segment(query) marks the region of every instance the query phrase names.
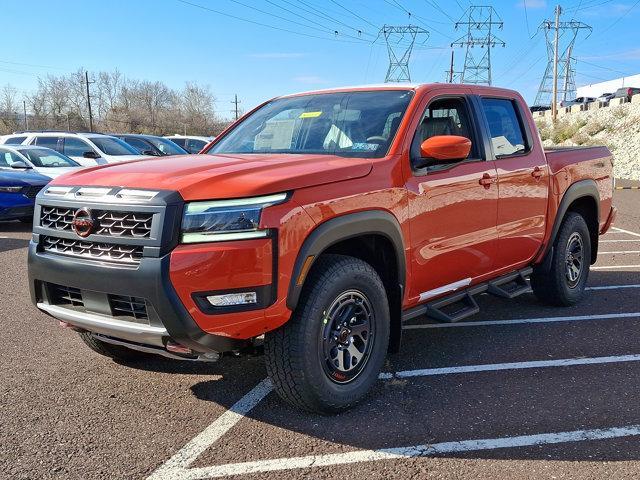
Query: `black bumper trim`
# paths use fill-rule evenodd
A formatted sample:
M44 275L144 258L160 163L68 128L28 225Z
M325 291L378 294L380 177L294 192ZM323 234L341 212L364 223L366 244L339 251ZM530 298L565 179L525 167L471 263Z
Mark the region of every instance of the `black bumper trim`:
M143 257L137 268L124 268L111 264L68 258L58 255L47 254L39 251L37 243L30 241L28 255L29 285L32 301L35 305L41 300L41 282L49 282L82 289L113 294L141 297L150 302L171 339L197 352L225 352L239 349L246 345L249 341L208 334L197 325L182 303L170 281L169 272L170 254L159 257Z

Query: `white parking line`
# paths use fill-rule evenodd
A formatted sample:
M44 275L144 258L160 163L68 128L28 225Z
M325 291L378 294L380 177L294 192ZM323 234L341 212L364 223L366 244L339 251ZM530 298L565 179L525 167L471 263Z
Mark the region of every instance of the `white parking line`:
M640 233L638 233L623 229L616 227L612 227L612 231L613 230L617 232L623 233L634 236L639 237L640 237Z
M640 426L621 427L617 428L554 433L490 439L471 440L377 450L368 450L345 453L274 459L196 468L188 468L201 454L215 443L266 397L273 389L271 382L265 379L168 460L151 475L147 480L192 480L271 471L296 469L332 465L424 456L440 453L519 447L540 444L547 444L613 438L636 435L640 435ZM413 377L509 370L633 362L640 361L640 355L615 356L518 362L494 364L473 365L401 371L394 373L381 373L379 378L385 380L395 378L409 378Z
M640 318L640 312L632 312L628 313L608 314L572 316L547 317L504 320L472 321L466 322L421 324L407 325L403 326L403 330L424 329L454 328L463 327L472 327L496 325L510 325L525 324L546 323L565 322L586 321L633 318Z
M640 252L640 250L629 250L625 251L599 251L598 253L599 255L608 254L639 254Z
M621 289L636 288L640 288L640 284L629 284L627 285L618 285L598 286L586 287L585 291L586 290L612 290Z
M636 362L640 361L640 355L623 355L621 356L615 356L584 358L572 358L566 359L516 362L493 364L467 365L461 366L410 370L391 373L380 373L380 379L403 378L470 373L494 371L507 370L514 370L540 368L562 367L584 365L632 362Z
M595 266L590 267L591 270L595 270L596 271L600 270L621 269L636 269L636 268L640 269L640 265L636 264L637 265L620 265L598 266L593 267Z
M261 382L198 435L177 452L148 478L155 480L171 480L193 477L183 477L182 475L188 472L187 467L242 419L251 410L273 390L270 380L266 379Z
M258 473L367 462L424 457L453 453L468 452L543 445L622 438L640 435L640 424L602 429L580 430L496 438L464 440L375 450L362 450L338 454L314 455L247 462L192 469L188 471L189 475L178 478L192 480Z

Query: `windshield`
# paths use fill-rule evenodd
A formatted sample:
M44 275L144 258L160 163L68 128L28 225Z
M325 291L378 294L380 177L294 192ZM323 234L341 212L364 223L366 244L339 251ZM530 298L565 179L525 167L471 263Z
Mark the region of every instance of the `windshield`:
M307 153L340 155L350 157L381 157L386 154L412 95L409 90L383 90L305 95L274 100L252 114L206 153L285 153L298 154Z
M79 166L79 164L73 160L53 150L47 149L37 149L31 148L29 149L19 149L20 153L26 157L36 167L48 168L71 167Z
M147 137L146 139L156 147L164 155L177 155L188 154L188 152L173 142L172 141L154 137Z
M107 155L117 156L130 155L139 155L138 151L120 139L104 136L106 137L91 137L89 138L98 148L102 152Z

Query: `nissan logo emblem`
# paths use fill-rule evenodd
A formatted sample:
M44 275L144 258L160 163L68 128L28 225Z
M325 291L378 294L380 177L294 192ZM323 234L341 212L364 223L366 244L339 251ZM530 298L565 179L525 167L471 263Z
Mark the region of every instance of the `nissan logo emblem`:
M81 208L76 211L73 218L72 224L72 228L75 233L79 236L83 238L89 236L92 232L94 227L95 221L92 212L87 208Z

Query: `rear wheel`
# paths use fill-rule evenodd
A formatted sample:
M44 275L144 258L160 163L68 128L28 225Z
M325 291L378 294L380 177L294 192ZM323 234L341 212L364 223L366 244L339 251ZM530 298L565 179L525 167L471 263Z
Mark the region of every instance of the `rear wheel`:
M583 217L576 212L569 212L564 219L554 245L553 255L549 272L543 272L538 268L534 269L531 279L532 289L539 300L549 304L561 306L568 306L576 304L582 298L588 277L591 257L591 247L589 229Z
M304 410L321 413L334 413L348 409L362 399L376 380L385 359L389 338L389 309L385 289L375 270L367 263L356 258L338 255L324 255L319 258L308 279L296 310L287 324L265 336L265 354L267 369L277 392L283 399Z
M133 350L123 346L110 344L97 339L90 332L80 332L79 335L84 343L95 352L101 355L109 357L115 360L119 360L125 362L136 362L151 358L151 355L146 353Z

